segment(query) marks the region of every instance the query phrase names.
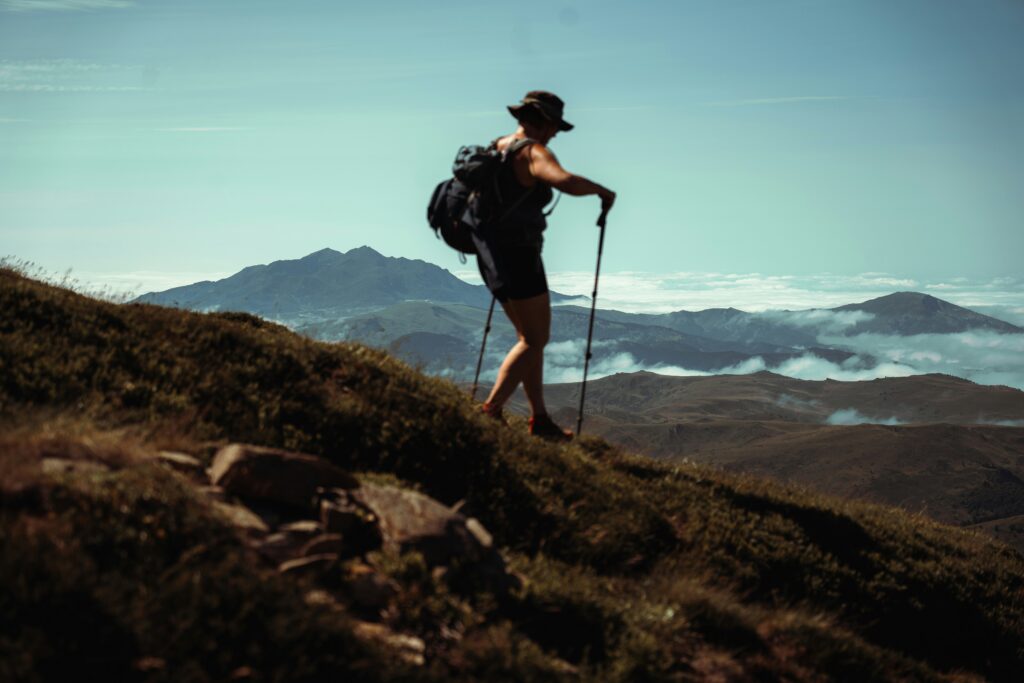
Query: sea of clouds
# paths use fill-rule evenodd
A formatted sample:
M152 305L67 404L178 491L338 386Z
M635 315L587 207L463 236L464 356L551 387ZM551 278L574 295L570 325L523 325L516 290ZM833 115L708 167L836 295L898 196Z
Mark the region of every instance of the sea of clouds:
M809 353L771 367L759 356L714 373L673 366L641 364L627 352L599 358L590 368L589 378L643 370L669 375L744 374L766 370L798 379L854 381L932 373L945 373L988 385L1005 385L1024 390L1024 334L1002 334L982 329L952 334L927 334L907 336L868 334L845 337L842 331L871 315L860 311L836 312L822 309L863 301L897 291L919 291L1024 327L1024 278L976 280L965 278L928 282L875 273L857 275L771 276L752 274L678 273L672 274L618 273L602 277L598 306L633 312L660 312L730 307L763 314L794 326L819 328L821 345L845 349L856 354L840 364ZM547 381L580 381L582 374L583 339L550 347L546 369ZM549 277L552 288L568 294L592 287L592 274L560 274ZM836 420L856 418L839 415Z
M851 350L856 354L840 364L809 352L776 365L770 365L758 355L730 367L710 372L669 365L640 363L631 353L598 353L612 344L606 341L594 345L596 357L589 368L588 378L594 379L618 373L646 371L675 376L705 376L715 374L748 374L766 370L795 379L853 381L936 373L954 375L980 384L1008 386L1024 390L1024 334L1002 334L981 330L954 334L935 334L904 336L865 334L849 337L820 336L821 343ZM577 382L582 379L585 339L551 343L546 350L545 381L550 382Z

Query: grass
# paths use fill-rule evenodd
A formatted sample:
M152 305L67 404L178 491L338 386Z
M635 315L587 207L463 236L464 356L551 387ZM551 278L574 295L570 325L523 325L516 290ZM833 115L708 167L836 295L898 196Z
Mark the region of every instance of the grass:
M3 648L24 652L17 671L43 679L56 644L123 653L107 664L127 670L141 657L159 658L198 680L213 680L247 665L268 680L300 680L352 666L360 676L529 680L588 679L615 680L1017 680L1024 657L1024 559L988 538L879 506L846 502L689 464L671 467L626 454L590 437L568 446L550 445L481 418L458 388L359 344L321 344L246 314L198 314L146 305L114 305L29 279L8 268L0 271L0 414L13 434L3 442L2 571L8 610L20 625L37 613L56 614L70 605L97 624L69 624L79 642L46 619L4 635ZM402 585L390 622L428 645L428 663L416 672L376 666L375 654L350 637L345 615L306 607L294 585L262 574L233 533L217 524L188 488L138 454L171 446L208 459L218 444L240 440L319 454L349 469L403 482L480 518L526 581L523 590L499 597L467 582L435 577L411 557L376 559ZM55 479L38 471L43 450L112 463L110 470ZM251 653L253 639L276 646ZM193 587L190 571L198 572L203 589ZM303 665L283 669L285 658Z

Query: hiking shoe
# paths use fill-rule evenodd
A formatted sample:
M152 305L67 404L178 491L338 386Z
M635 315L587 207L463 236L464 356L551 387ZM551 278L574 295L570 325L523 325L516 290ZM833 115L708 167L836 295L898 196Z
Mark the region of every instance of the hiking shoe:
M550 440L559 441L569 441L573 439L573 432L569 430L565 430L561 428L551 420L550 416L546 414L533 416L529 420L529 433L534 436Z
M482 404L480 409L483 414L503 424L507 425L507 422L504 416L502 408L493 406L489 403L486 402Z

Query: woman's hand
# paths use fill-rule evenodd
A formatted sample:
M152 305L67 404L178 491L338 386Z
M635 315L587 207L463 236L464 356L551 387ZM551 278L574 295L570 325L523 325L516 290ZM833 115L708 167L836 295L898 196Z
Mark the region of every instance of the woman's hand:
M602 212L607 213L612 207L616 198L616 193L606 188L602 187L600 192L598 193L601 199Z
M601 212L598 218L597 223L598 226L604 228L607 215L614 203L616 197L616 193L603 187L602 186L598 194L601 199Z

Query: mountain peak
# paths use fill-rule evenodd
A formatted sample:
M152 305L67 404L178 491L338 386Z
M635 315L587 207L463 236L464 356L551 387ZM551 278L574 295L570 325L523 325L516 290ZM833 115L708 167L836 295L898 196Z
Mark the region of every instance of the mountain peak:
M350 250L343 255L350 257L373 258L385 258L383 255L369 246L364 245Z
M326 248L313 252L297 260L303 263L316 263L333 260L343 255L339 252L329 248Z
M837 312L860 311L871 314L873 318L859 323L846 333L873 332L904 335L928 333L954 333L976 328L989 329L1006 333L1021 333L1021 328L921 292L903 291L879 297L857 304L851 304L830 309Z

